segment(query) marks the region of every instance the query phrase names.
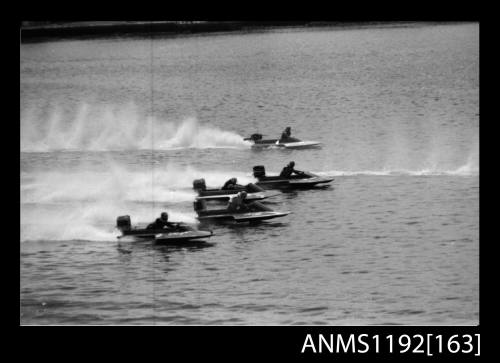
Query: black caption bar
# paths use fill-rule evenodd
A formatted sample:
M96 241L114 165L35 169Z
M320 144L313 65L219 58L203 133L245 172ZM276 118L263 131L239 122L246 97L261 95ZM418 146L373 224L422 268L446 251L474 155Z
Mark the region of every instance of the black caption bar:
M369 326L365 327L333 326L154 326L150 327L113 327L104 329L96 327L84 328L86 346L108 346L110 336L118 342L134 336L134 347L145 360L148 354L158 351L169 356L181 356L186 359L196 356L205 359L209 357L226 357L239 360L240 358L256 360L278 359L285 362L300 361L308 362L319 360L333 362L357 360L372 361L417 361L449 359L454 361L467 360L479 360L483 354L481 346L481 330L479 326L438 327L432 326ZM52 337L59 332L63 333L58 338L61 344L69 349L78 348L82 340L72 339L73 335L68 333L66 329L52 329L50 334L39 335L39 329L25 328L20 329L26 340L38 342L44 347L42 336ZM128 348L124 352L130 353Z

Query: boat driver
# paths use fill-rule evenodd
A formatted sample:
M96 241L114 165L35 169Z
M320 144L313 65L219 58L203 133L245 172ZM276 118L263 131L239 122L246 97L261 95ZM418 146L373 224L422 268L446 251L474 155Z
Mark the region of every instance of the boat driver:
M290 178L293 172L294 173L298 175L302 175L305 173L302 171L296 170L294 169L295 163L294 161L291 161L288 165L284 167L280 174L280 177L286 178Z
M225 183L221 189L224 190L230 190L235 189L238 187L237 182L237 178L232 178L225 182Z
M280 142L285 142L290 141L291 137L291 127L286 127L286 128L283 132L279 141Z
M245 205L244 201L247 195L248 194L244 191L240 191L242 192L238 192L235 196L231 197L230 202L229 200L228 210L232 212L243 212L248 210L248 207Z
M169 217L167 212L162 212L160 218L158 218L152 223L147 226L147 229L163 229L165 228L174 229L178 227L177 223L168 222Z

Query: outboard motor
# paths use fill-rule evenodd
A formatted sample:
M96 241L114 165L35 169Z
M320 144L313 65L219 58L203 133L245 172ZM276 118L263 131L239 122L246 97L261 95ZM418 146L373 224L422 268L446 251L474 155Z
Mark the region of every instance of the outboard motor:
M117 219L116 226L119 230L123 232L128 231L131 229L131 220L129 215L124 215L126 216L119 216Z
M202 200L195 200L193 203L193 207L195 212L205 211L206 205L204 201Z
M263 165L253 166L253 174L255 178L264 177L265 175L265 167Z
M193 189L198 191L201 190L206 190L206 188L205 179L201 178L203 179L195 179L193 182Z

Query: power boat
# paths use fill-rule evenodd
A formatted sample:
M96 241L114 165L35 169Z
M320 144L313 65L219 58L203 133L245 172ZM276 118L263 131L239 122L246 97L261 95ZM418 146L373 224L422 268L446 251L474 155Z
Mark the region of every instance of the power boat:
M303 141L297 138L289 137L286 142L280 142L280 139L271 139L263 140L263 135L258 133L253 133L250 137L244 138L245 141L249 141L253 142L252 148L263 148L276 147L290 149L299 149L315 147L320 147L321 143L317 141Z
M252 202L248 204L244 204L244 208L240 210L231 210L227 207L222 209L209 209L205 200L199 199L194 201L194 209L198 216L198 220L203 221L232 221L240 223L245 222L255 223L261 221L285 216L289 214L289 212L280 212L274 211L257 201Z
M288 178L282 177L278 175L274 176L270 176L266 175L265 168L263 165L253 166L253 175L259 181L255 184L266 189L278 188L305 189L320 185L324 186L334 180L333 178L325 178L309 172L303 172L299 175L292 175Z
M193 188L198 194L195 200L211 200L228 201L231 197L239 192L244 191L248 193L244 201L248 202L265 199L271 196L270 194L260 187L252 183L250 183L244 186L242 185L237 185L231 189L225 189L217 188L207 189L206 184L204 178L200 179L193 180Z
M121 231L122 235L117 238L130 237L137 239L153 239L157 242L172 243L187 242L211 237L214 233L212 231L198 230L182 222L173 223L174 227L156 228L147 228L147 225L140 224L134 227L131 224L131 219L129 215L117 217L117 223L116 225L117 229Z

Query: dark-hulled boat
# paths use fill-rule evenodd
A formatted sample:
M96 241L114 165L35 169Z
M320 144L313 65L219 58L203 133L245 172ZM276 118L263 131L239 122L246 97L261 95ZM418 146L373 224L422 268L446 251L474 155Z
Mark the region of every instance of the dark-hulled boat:
M243 222L249 222L253 223L261 221L285 216L289 214L289 212L280 212L274 211L257 201L246 204L242 210L237 211L231 210L228 208L208 209L205 200L195 200L194 205L194 209L197 214L200 221L232 221L240 223Z
M116 226L123 234L117 238L130 237L137 239L153 239L158 242L171 243L187 242L211 237L213 235L213 231L198 230L186 224L180 222L178 223L174 223L174 227L164 228L147 228L147 225L139 225L132 228L131 219L129 215L117 217L117 224Z
M259 181L255 184L260 187L268 189L276 188L303 189L311 188L320 185L325 185L335 179L332 178L325 178L309 172L303 172L299 175L292 175L289 177L282 177L278 175L274 176L270 176L266 175L265 168L263 165L253 166L253 175Z
M260 187L252 183L250 183L244 186L242 185L237 185L231 189L227 189L215 188L207 189L206 184L204 178L200 179L193 180L193 189L198 192L197 200L217 200L226 201L230 199L230 197L239 192L243 191L247 192L246 202L248 202L265 199L271 196L270 194Z

